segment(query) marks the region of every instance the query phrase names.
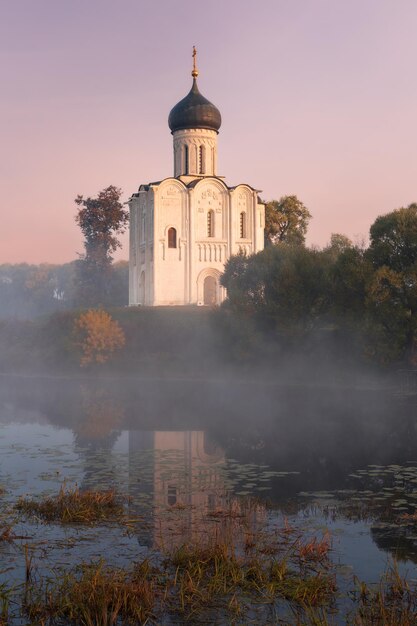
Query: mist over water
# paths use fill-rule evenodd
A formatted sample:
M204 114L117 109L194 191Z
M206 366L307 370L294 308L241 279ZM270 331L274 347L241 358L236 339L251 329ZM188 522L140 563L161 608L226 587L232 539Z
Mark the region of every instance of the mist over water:
M288 501L300 503L298 493L355 488L355 479L349 475L371 465L400 466L417 461L417 429L415 425L415 400L396 396L391 390L272 385L245 381L161 380L76 380L3 377L0 381L1 420L5 428L27 431L28 441L37 428L54 427L54 433L67 432L76 448L95 453L114 450L124 433L148 433L147 445L141 444L142 449L154 449L156 445L152 433L157 432L183 433L189 431L204 433L206 445L221 449L223 457L244 464L267 466L277 472L284 472L282 477L272 477L266 496L283 505ZM260 486L255 480L252 491ZM295 472L286 477L285 472Z
M401 394L397 378L340 362L326 346L319 354L265 354L262 365L256 357L228 361L219 349L218 337L208 325L195 343L188 343L175 361L176 348L190 335L190 328L181 329L170 345L167 339L171 330L162 326L157 341L169 348L170 354L150 350L157 340L143 337L142 349L147 356L136 370L63 371L0 376L0 486L6 490L0 500L6 508L14 506L20 496L38 497L57 494L62 485L88 490L114 489L128 498L127 510L132 522L128 534L114 528L83 530L53 526L48 529L48 556L42 558L43 526L20 520L15 530L22 537L30 535L34 558L43 576L52 569L104 558L110 565L126 567L135 560L190 544L204 545L211 541L232 541L243 550L248 532L272 533L288 524L306 537L325 536L329 531L332 543L331 558L337 569L340 615L351 607L347 599L354 575L370 584L376 582L394 558L398 561L398 572L405 575L417 560L417 540L400 516L417 512L417 437L415 396ZM0 565L11 563L7 576L19 583L24 575L24 556L11 545L0 545ZM269 623L264 615L259 623Z

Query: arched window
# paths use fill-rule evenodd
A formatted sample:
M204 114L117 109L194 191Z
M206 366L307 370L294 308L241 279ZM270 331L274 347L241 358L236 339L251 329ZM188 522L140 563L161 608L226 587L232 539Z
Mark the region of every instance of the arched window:
M176 229L174 228L169 228L168 233L168 248L176 248L177 246L177 236Z
M240 215L240 238L245 238L247 237L246 230L246 214L245 212L241 212Z
M201 144L198 149L198 173L200 174L204 174L205 172L205 147Z
M189 149L187 145L185 145L184 148L184 173L186 176L189 172Z
M207 214L207 237L214 237L214 212L213 210L209 210Z

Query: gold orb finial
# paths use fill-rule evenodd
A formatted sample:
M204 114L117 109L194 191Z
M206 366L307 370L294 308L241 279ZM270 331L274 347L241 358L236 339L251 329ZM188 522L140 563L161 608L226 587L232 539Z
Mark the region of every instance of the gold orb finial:
M199 73L197 67L197 63L196 59L197 55L196 47L194 45L192 54L193 58L193 69L191 74L194 79L197 78L197 77Z

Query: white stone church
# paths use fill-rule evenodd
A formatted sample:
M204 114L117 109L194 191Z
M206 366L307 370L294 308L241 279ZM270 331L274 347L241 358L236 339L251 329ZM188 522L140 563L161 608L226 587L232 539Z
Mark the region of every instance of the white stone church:
M190 92L170 112L168 122L173 137L174 165L174 176L159 181L141 185L129 200L130 224L129 304L153 306L164 305L218 305L226 298L225 290L220 284L220 277L228 257L243 251L250 255L264 248L264 206L259 199L257 190L245 183L230 188L222 177L217 175L217 137L221 122L220 111L200 93L197 84L196 56L194 49L193 83Z

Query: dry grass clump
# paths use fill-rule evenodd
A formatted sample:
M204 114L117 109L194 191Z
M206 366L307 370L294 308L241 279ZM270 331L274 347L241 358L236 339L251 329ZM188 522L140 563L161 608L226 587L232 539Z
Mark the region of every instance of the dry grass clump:
M339 618L354 626L415 626L417 611L417 593L399 574L395 567L386 574L377 590L359 582L351 596L354 606L349 615L337 613L337 593L335 571L326 560L329 547L329 538L325 535L321 540L297 538L284 545L275 539L270 550L265 553L258 552L256 537L252 537L253 548L239 550L231 543L216 542L211 545L184 545L174 550L156 568L147 559L129 569L110 568L102 562L84 565L51 579L33 579L26 585L22 607L24 615L34 624L65 624L69 626L109 626L172 623L254 623L255 615L259 623L272 623L270 611L276 609L283 618L282 622L315 626L338 623ZM285 622L285 615L292 616L295 621Z
M350 622L356 626L371 626L375 624L382 626L414 626L417 622L417 588L411 588L406 579L401 577L395 563L381 579L379 586L375 589L356 579L356 589L353 595L355 600L359 605L355 614Z
M335 576L320 568L320 562L325 558L320 550L311 571L304 563L301 569L296 567L296 562L299 558L299 546L295 546L293 553L284 555L278 553L280 549L277 543L267 551L262 546L261 553L257 553L257 542L252 540L250 549L247 545L241 555L231 544L219 544L209 547L183 546L172 553L168 562L176 568L174 587L180 602L180 609L184 612L196 613L204 607L217 605L223 598L223 607L241 613L243 599L255 604L273 602L280 599L304 607L315 607L331 604L336 591Z
M395 562L382 578L377 589L368 587L365 583L356 580L357 587L354 596L359 605L351 623L357 626L415 626L417 622L417 588L412 589L406 579L400 576Z
M146 560L129 572L121 569L108 568L103 563L84 565L77 569L63 575L55 582L39 587L32 587L26 594L24 612L33 624L55 623L63 621L67 624L82 626L114 626L118 624L145 624L152 617L157 595L156 583L158 579L158 572L153 570Z
M177 549L168 557L160 568L154 567L146 560L129 570L106 567L103 562L81 566L50 581L34 581L26 590L23 608L31 623L42 624L62 623L75 626L115 626L121 624L163 623L166 618L173 619L173 623L216 623L221 616L224 623L234 623L235 619L244 620L249 613L276 602L304 611L318 607L328 607L334 597L336 589L333 577L323 572L309 573L296 572L289 567L287 562L239 555L230 545L218 544L204 548L186 545Z
M8 626L9 622L9 613L12 591L5 583L0 583L0 626Z
M124 517L124 509L122 500L113 490L99 491L81 491L76 487L71 489L62 486L57 496L44 498L39 501L22 497L15 506L16 510L29 516L36 516L47 522L59 522L67 524L73 523L78 524L91 524L103 521L120 520Z
M417 512L413 512L415 513L410 513L412 514L405 513L399 516L399 520L402 521L409 523L413 523L417 522Z
M7 524L4 526L0 527L0 544L4 542L13 542L16 537L15 536L12 529L13 528L11 524Z
M271 536L271 548L265 553L257 552L259 541L265 544L266 536L252 535L253 548L237 548L232 541L224 542L216 540L207 545L183 545L170 552L158 567L154 567L146 560L128 570L107 567L103 563L84 565L49 581L32 579L25 596L24 608L26 616L35 624L63 623L80 626L114 626L122 624L162 623L165 618L174 619L173 623L215 623L221 618L223 623L233 623L236 619L243 620L255 611L268 611L269 606L276 603L285 609L296 607L301 612L318 607L328 608L333 602L336 590L335 579L319 561L300 564L298 541L283 544ZM288 537L288 528L283 534Z
M322 563L328 559L331 546L331 542L329 533L326 533L320 541L315 537L308 541L299 543L298 552L300 560L306 562L317 562Z
M293 603L306 607L318 607L330 604L334 598L337 588L335 576L322 572L316 574L312 574L302 577L293 574L286 577L276 585L276 593Z

